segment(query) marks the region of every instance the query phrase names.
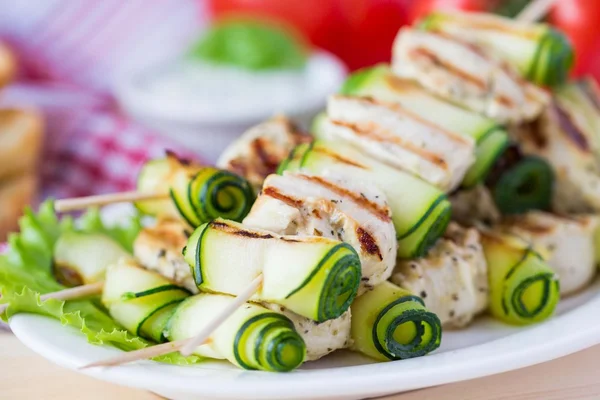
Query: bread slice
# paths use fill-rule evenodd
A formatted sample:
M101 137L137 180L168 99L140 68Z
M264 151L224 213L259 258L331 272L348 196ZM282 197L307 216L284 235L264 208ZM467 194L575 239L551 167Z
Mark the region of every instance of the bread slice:
M43 132L43 119L39 112L31 109L0 109L0 182L10 177L26 172L32 171L36 169L42 146Z
M5 180L0 181L0 242L5 241L7 234L18 230L18 220L22 213L24 207L34 201L37 191L37 173L33 171L22 175Z
M17 67L16 62L14 55L10 49L4 44L0 43L0 87L4 86L12 80L15 76Z

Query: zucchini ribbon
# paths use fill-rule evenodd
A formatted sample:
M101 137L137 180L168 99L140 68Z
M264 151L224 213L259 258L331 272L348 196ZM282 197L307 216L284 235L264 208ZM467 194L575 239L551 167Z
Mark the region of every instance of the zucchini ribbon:
M282 372L293 370L303 363L306 355L306 347L304 341L296 331L290 319L280 313L271 311L257 304L247 303L232 313L212 334L206 344L199 346L194 353L201 356L212 358L224 358L243 369ZM203 293L188 298L178 307L169 323L167 336L173 341L190 338L198 334L214 316L234 300L232 296Z
M195 283L201 291L236 295L246 288L254 278L260 274L264 276L262 288L256 295L256 299L282 305L300 315L320 322L339 317L348 309L356 295L361 277L361 266L359 256L351 246L336 240L319 237L280 236L264 230L250 229L232 221L218 219L200 227L191 235L183 252L185 259L191 267Z
M556 274L537 252L524 240L514 235L489 232L482 232L481 238L484 252L488 266L490 306L490 312L494 317L510 324L523 325L543 321L553 313L559 300L559 282Z
M149 161L141 170L138 180L138 190L142 192L169 193L171 200L154 200L137 202L136 206L143 212L152 215L165 215L183 218L191 227L196 227L217 217L222 217L237 221L241 221L248 213L255 199L255 192L247 180L233 173L212 167L196 165L180 159L171 153L167 153L167 158Z
M190 296L190 292L183 288L175 285L160 275L142 268L130 260L122 259L120 261L107 267L106 278L102 297L102 301L113 318L129 331L134 334L158 342L166 341L164 334L167 323L175 308L181 301Z
M399 287L389 282L385 282L356 299L351 308L352 315L351 324L352 338L354 342L352 349L363 353L375 359L383 361L404 359L426 355L440 346L442 331L440 320L435 314L427 310L422 299Z

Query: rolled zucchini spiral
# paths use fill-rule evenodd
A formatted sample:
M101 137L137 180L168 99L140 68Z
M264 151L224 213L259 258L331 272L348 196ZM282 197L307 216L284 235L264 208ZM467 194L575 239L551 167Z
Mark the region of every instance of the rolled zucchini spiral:
M426 309L422 300L409 292L389 282L384 282L373 290L357 298L351 307L352 316L351 323L352 338L354 343L352 349L360 352L381 361L396 360L422 356L438 348L441 342L442 329L440 321L436 315Z
M523 325L542 321L549 317L554 311L559 299L559 282L555 273L527 242L516 236L491 232L482 232L481 239L486 260L488 265L490 312L494 317L510 324Z
M224 358L244 369L251 370L261 370L275 372L285 372L297 368L304 360L306 353L305 343L295 330L292 322L282 314L268 310L256 304L247 303L235 311L211 336L207 343L197 348L194 353L202 356L212 358ZM188 298L178 307L170 321L167 334L170 340L177 340L189 338L197 335L210 320L233 300L232 296L204 293Z
M169 193L172 200L156 200L139 202L135 204L142 212L152 215L165 215L183 218L191 227L196 227L217 217L222 217L237 221L241 221L249 211L255 198L254 191L248 181L241 177L230 172L211 167L204 167L181 160L169 152L166 158L148 162L141 171L138 180L138 190L142 192Z
M339 317L347 310L356 295L361 277L361 268L358 254L350 245L322 237L280 236L264 230L250 229L232 221L218 219L198 228L191 236L183 252L185 259L191 267L196 284L200 290L235 295L244 290L257 275L262 274L264 278L262 287L255 297L260 300L282 305L298 314L316 321L323 321Z

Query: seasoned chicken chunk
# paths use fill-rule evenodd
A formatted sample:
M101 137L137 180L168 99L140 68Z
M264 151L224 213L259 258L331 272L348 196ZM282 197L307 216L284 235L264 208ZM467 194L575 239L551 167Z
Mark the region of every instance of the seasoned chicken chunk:
M470 226L475 225L478 223L483 223L487 225L498 222L502 216L495 203L489 188L483 185L478 185L473 188L464 190L460 190L451 195L449 198L452 204L452 218L463 225Z
M351 315L349 310L338 318L319 323L297 314L278 305L266 303L260 303L264 306L272 310L280 311L292 321L296 330L304 340L307 350L306 361L312 361L317 360L336 350L346 348L350 346Z
M456 188L474 161L474 150L475 146L473 138L451 132L432 124L398 104L388 103L365 97L352 97L338 95L330 97L327 110L329 122L325 127L328 136L347 141L373 156L380 158L391 165L414 174L446 191Z
M362 279L359 294L372 287L388 279L394 266L397 249L395 231L384 194L374 186L357 183L347 179L300 174L285 173L283 176L271 175L265 181L261 194L243 223L249 227L260 228L288 235L314 235L339 239L351 245L360 256L362 268Z
M182 253L182 249L186 246L188 237L192 233L187 226L179 220L172 220L160 220L155 226L142 229L134 243L134 255L145 268L159 273L175 283L184 287L194 293L198 292L189 266L183 257Z
M464 107L485 115L502 123L517 123L531 120L537 117L549 100L546 92L524 80L506 64L495 59L478 47L441 33L402 28L396 38L393 49L392 71L402 77L413 79L434 93Z
M232 143L228 147L221 155L217 162L217 166L235 173L246 178L258 191L264 179L270 174L275 172L279 164L297 144L308 141L310 137L299 132L298 128L286 118L279 115L250 129Z
M562 295L568 295L581 289L590 283L596 272L595 247L594 239L598 228L599 219L594 216L584 215L569 217L559 216L543 212L533 211L526 214L505 219L499 226L500 229L516 235L532 243L535 249L543 256L558 275L560 284L560 291Z
M487 267L480 240L478 231L471 228L466 229L453 222L449 227L445 237L439 240L424 258L412 260L399 260L390 280L399 286L411 291L422 298L429 309L437 315L444 326L451 327L461 327L467 325L473 317L486 309L488 298L488 286Z

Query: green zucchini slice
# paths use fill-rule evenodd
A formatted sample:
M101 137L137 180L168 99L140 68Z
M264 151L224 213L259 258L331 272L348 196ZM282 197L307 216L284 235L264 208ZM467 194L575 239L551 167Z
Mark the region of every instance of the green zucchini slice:
M184 251L184 257L191 267L195 281L201 291L236 295L243 291L258 275L263 274L263 285L255 299L282 305L298 314L316 321L323 321L339 317L347 310L356 295L361 277L360 261L357 252L350 246L336 240L319 237L280 236L267 231L256 229L249 229L233 221L218 219L198 228L190 237Z
M351 331L353 342L353 349L381 361L406 359L425 355L440 347L442 331L440 320L435 314L427 310L420 298L401 288L389 282L384 282L373 290L359 297L352 305Z
M444 232L449 222L451 213L450 204L445 194L437 188L405 172L397 170L362 153L353 147L345 144L319 140L309 144L300 145L291 153L290 158L282 163L280 170L296 171L305 170L315 174L332 173L374 183L385 193L391 210L398 241L398 256L402 258L412 258L424 255L427 251Z
M534 156L522 156L516 147L512 145L505 153L496 165L485 183L490 189L495 203L502 214L520 214L532 210L548 210L551 205L554 183L554 171L547 161L540 157Z
M121 258L127 258L131 255L115 241L109 237L105 235L97 233L88 233L69 231L62 234L58 239L55 245L53 265L55 274L58 281L68 286L76 286L98 282L104 279L107 266L116 262Z
M491 232L482 232L481 239L486 260L488 265L490 312L496 318L507 323L517 325L524 325L543 321L553 313L559 300L559 282L557 276L538 253L533 250L530 244L516 236Z
M107 268L102 301L113 318L131 332L135 334L157 342L164 341L164 332L168 319L174 310L173 306L177 304L190 295L189 291L173 284L159 274L143 269L132 261L121 259L118 263L112 264Z
M306 355L306 344L295 330L292 322L282 314L267 309L256 304L248 303L240 307L220 326L213 333L206 344L199 346L194 353L205 357L226 359L244 369L277 372L291 371L301 365ZM234 298L226 295L202 293L189 298L179 305L170 320L166 336L172 341L190 338L198 334L218 313L232 302Z
M466 188L472 187L484 180L491 167L504 150L508 142L508 135L504 128L491 119L474 112L464 109L433 95L415 82L395 76L387 65L381 64L374 67L365 68L354 73L347 79L341 90L342 94L348 95L373 97L382 101L399 104L405 109L427 121L451 132L473 138L476 144L476 158L463 180L462 186ZM313 134L318 138L326 139L323 132L323 117L318 116L313 123Z
M196 227L217 217L222 217L237 221L241 221L248 213L255 199L255 192L247 180L230 172L210 167L204 167L192 175L187 171L182 170L173 180L170 193L173 201L180 214L190 226Z
M523 77L539 85L548 86L555 86L566 81L574 60L573 48L567 38L560 32L546 24L538 23L527 24L509 19L482 13L436 12L426 17L419 26L423 29L441 32L474 42L491 51L501 58L516 66Z

